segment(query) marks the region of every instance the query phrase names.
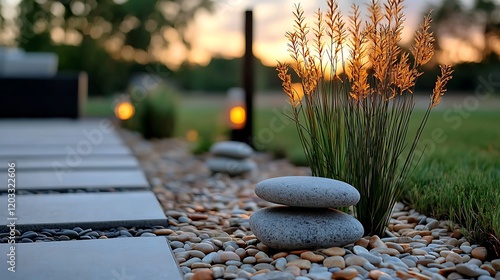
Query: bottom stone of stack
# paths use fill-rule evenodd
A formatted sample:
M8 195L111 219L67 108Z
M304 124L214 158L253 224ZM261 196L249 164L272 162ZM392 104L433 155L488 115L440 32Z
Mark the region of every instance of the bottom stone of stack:
M334 209L316 208L305 208L281 206L270 207L256 211L250 218L250 226L252 231L257 238L266 245L272 248L280 250L291 250L323 248L342 246L355 242L363 236L364 230L360 222L350 215Z
M210 170L215 173L225 173L231 176L237 176L249 172L255 171L257 167L254 161L250 159L237 159L222 157L215 157L207 160L207 165Z

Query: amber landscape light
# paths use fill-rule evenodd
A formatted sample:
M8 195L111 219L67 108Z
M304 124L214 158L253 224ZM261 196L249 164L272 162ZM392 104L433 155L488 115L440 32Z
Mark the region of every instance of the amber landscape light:
M246 121L246 110L241 106L235 106L230 109L230 114L229 114L231 125L233 129L239 129L243 127Z
M126 101L118 103L115 107L115 115L118 119L122 120L126 120L131 118L134 114L135 113L135 109L133 105L129 102L127 101Z
M198 131L193 129L191 129L186 132L186 137L187 141L191 142L195 142L198 141L199 135Z

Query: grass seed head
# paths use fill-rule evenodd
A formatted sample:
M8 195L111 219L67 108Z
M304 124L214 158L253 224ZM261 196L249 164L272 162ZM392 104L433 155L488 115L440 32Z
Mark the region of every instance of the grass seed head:
M305 94L311 95L315 91L320 80L341 82L337 75L340 69L344 71L348 79L350 95L355 101L374 93L381 94L388 100L407 93L412 94L418 77L424 73L419 70L421 66L426 64L432 59L434 52L434 37L430 29L432 18L430 13L426 16L414 35L414 42L410 49L410 53L415 58L412 66L409 58L410 54L401 50L400 44L405 17L403 12L404 0L371 0L367 8L368 12L366 22L363 22L359 5L352 4L347 28L336 0L327 0L328 9L324 14L319 8L315 13L315 22L312 29L312 38L307 38L311 28L307 24L304 10L300 4L296 4L293 14L295 18L293 29L285 34L288 41L288 51L293 61L290 66L297 74L303 86ZM435 91L440 94L432 93L431 108L436 106L444 92L446 83L451 77L445 75L438 79ZM289 82L286 82L283 89L288 96L295 96L290 94ZM283 70L278 69L280 79L284 78ZM310 40L313 44L311 52L309 45ZM325 54L329 57L325 62L323 58ZM344 57L346 51L350 52L348 57ZM298 101L291 100L293 105Z
M443 96L446 91L446 86L448 82L452 79L452 75L453 71L450 65L443 65L445 66L440 66L441 72L441 76L438 77L436 82L435 87L431 96L431 108L432 108L438 105L441 101L441 96Z

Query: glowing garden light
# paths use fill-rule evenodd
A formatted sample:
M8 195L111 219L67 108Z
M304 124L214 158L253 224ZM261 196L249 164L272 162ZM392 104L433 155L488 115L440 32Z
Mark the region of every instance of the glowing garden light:
M246 120L246 113L245 109L241 106L237 106L230 109L229 118L230 116L230 121L232 128L239 129L243 128L245 124Z
M186 132L186 137L187 141L192 142L194 142L198 141L199 137L199 134L197 130L191 129Z
M247 119L247 114L245 106L245 94L243 88L230 88L227 95L228 97L227 121L231 130L239 130L243 129L246 123Z
M115 115L118 119L122 120L126 120L131 118L134 115L135 111L135 107L128 101L124 101L117 103L115 107Z

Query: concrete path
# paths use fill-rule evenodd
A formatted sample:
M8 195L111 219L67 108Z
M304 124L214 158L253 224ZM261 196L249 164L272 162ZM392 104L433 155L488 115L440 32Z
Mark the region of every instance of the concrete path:
M17 244L15 249L16 259L15 273L6 269L7 257L10 251L7 245L0 244L0 254L3 266L0 270L0 279L11 280L25 280L29 279L46 280L90 280L155 280L159 279L172 280L182 279L181 274L165 237L138 237L134 238L106 239L74 241L46 242L23 244Z
M105 229L122 226L127 228L134 227L148 227L157 225L168 226L168 222L158 201L153 193L148 191L132 192L92 193L52 194L18 195L16 201L16 229L25 231L58 228L72 228L77 227L97 229ZM0 211L0 232L8 232L9 216L7 211ZM7 198L4 194L0 199L0 209L7 209Z
M0 232L15 234L15 230L23 232L45 229L68 229L78 227L104 230L119 227L131 228L136 227L168 226L168 222L137 161L107 120L57 120L0 120L0 161L2 165L0 179ZM182 280L182 274L165 237L127 237L121 238L45 242L0 244L0 279L37 279L41 280L86 279L120 280L149 279ZM9 177L7 163L16 163L15 180L15 190L45 191L49 194L17 194L12 201L12 187L7 184ZM113 192L64 193L74 189L103 190Z

